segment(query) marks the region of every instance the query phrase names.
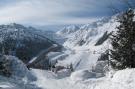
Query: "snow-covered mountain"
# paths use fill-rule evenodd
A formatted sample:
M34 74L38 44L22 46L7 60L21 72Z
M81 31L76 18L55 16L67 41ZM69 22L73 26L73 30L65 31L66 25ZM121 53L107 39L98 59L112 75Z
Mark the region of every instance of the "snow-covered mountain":
M35 28L30 26L31 27L26 27L20 24L13 23L5 25L0 25L0 30L1 36L0 34L1 40L7 39L5 38L10 37L14 39L18 39L19 40L28 38L31 39L35 39L36 38L42 40L49 40L46 36L45 34L47 34L47 32L42 30L39 30Z
M66 35L71 34L75 32L79 29L80 29L80 27L76 25L70 25L68 26L63 28L59 31L55 33L62 36Z
M34 75L37 79L37 80L32 83L43 89L134 89L135 78L134 73L135 75L135 69L128 69L117 71L110 68L107 60L104 59L106 56L103 57L103 60L101 56L105 53L106 50L111 48L109 36L114 32L117 31L116 27L120 24L115 20L117 19L117 15L109 18L103 18L94 22L87 24L86 24L79 26L73 26L66 27L55 34L58 44L62 39L63 45L66 48L61 51L57 52L47 51L46 55L40 55L39 58L42 59L42 57L40 56L44 56L49 60L47 61L50 65L48 66L50 67L48 70L34 69L29 70L30 74ZM44 64L45 64L44 61L40 61ZM27 68L24 65L23 68ZM32 61L36 59L34 57L34 59Z
M46 37L46 35L47 33L42 30L38 30L32 27L26 27L22 25L14 23L11 24L5 25L0 25L0 52L2 52L4 51L5 55L6 54L14 55L18 57L24 61L26 63L33 57L37 55L41 50L44 50L50 47L54 44L58 44L57 43L53 41Z
M47 55L50 61L51 65L56 67L51 69L54 72L47 71L43 71L35 69L32 69L33 74L37 76L38 80L38 81L35 83L43 88L52 89L80 89L117 89L115 88L122 89L134 89L134 79L131 79L130 80L129 76L135 77L134 76L130 74L131 73L135 73L133 69L128 69L121 71L114 71L109 69L108 65L106 60L99 60L101 54L105 52L109 47L110 49L110 44L109 37L111 33L117 30L116 28L119 24L116 20L117 16L114 16L110 18L101 19L98 21L80 26L79 25L77 29L71 27L71 31L68 31L70 27L65 27L65 31L62 30L56 33L56 34L62 38L66 38L63 45L66 49L61 52L51 52ZM126 83L129 79L129 81L132 80L131 85ZM123 82L117 81L117 78L121 80L126 79ZM72 64L73 71L69 71L71 70L71 66ZM123 72L124 74L125 75L121 76L120 76ZM44 83L48 83L45 86ZM126 73L129 72L131 72L130 73Z
M38 80L37 82L36 80L36 84L40 86L44 89L72 89L134 89L135 78L134 73L135 73L135 69L127 69L119 71L116 71L108 67L108 61L103 59L104 60L99 59L101 58L101 54L103 54L106 50L111 48L109 37L113 32L117 31L116 27L120 24L116 21L117 17L118 16L114 16L110 18L104 18L94 22L95 23L91 23L80 26L79 25L77 29L71 27L70 26L66 28L66 27L62 30L56 33L57 35L61 37L61 39L66 38L64 41L63 45L66 49L61 52L51 52L47 55L52 65L54 66L51 71L45 71L34 69L32 69L33 74L37 76ZM72 64L73 71L70 71L71 67ZM48 85L43 85L46 83ZM70 29L70 27L71 28L71 32Z
M81 26L76 29L73 30L75 31L68 33L67 34L67 30L65 30L66 28L58 32L61 36L67 37L67 39L64 43L64 46L71 48L73 48L81 46L81 47L83 46L87 47L85 46L89 47L87 46L92 46L96 45L96 44L103 35L108 35L114 30L115 30L117 24L118 26L118 23L116 21L116 16L114 16L110 18L103 18L97 21L87 24L85 24ZM71 27L67 27L67 29L69 28ZM103 43L105 42L101 42L101 44ZM66 31L65 33L63 32Z
M95 66L97 61L102 53L103 53L108 49L110 48L109 36L111 35L113 31L116 31L116 27L120 24L116 21L117 16L112 16L114 17L104 18L103 18L91 23L82 25L77 27L73 26L69 26L64 28L64 29L57 32L56 34L62 38L66 38L63 44L64 47L68 49L65 51L60 55L56 56L56 55L52 58L53 57L49 58L53 61L54 64L54 60L59 60L57 64L57 65L61 66L66 66L72 64L73 64L74 69L77 70L91 69L91 66ZM53 53L52 56L54 55ZM49 57L51 56L50 54ZM71 28L71 32L70 30Z

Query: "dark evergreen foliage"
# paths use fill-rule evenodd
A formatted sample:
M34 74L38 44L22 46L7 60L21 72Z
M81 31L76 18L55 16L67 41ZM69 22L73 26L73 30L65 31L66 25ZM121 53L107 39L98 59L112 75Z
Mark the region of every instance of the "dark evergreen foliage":
M11 72L10 65L8 61L6 60L4 61L0 61L0 75L7 76L5 77L10 77L12 73Z
M119 17L118 22L119 20L120 24L117 28L119 30L114 34L116 35L112 35L112 44L113 50L111 50L111 57L110 55L111 59L110 62L113 68L120 69L131 68L135 68L135 50L133 50L133 46L135 43L135 28L134 13L133 9L129 9L120 16Z
M6 38L3 43L0 43L0 52L2 52L2 46L4 49L4 54L9 55L11 55L16 56L20 59L25 63L27 63L31 58L35 56L41 51L44 49L45 49L49 48L52 44L53 43L49 42L39 39L40 40L34 39L30 39L26 38L28 39L19 40L19 43L17 39L7 38Z
M73 72L74 71L72 62L70 65L70 70Z
M51 40L46 37L46 32L39 30L36 29L31 27L24 27L24 26L19 24L13 23L14 24L6 25L0 25L0 40L1 38L0 47L0 52L1 54L17 56L20 59L25 63L29 63L27 62L29 61L43 50L44 50L50 47L54 44L56 44L60 47L63 47L61 46L55 42Z

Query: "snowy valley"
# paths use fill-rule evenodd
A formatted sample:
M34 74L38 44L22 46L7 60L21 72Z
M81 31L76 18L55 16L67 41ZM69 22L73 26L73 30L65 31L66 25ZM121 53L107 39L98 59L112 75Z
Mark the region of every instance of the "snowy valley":
M0 89L135 89L135 0L0 0Z
M0 76L0 88L3 89L134 89L135 77L135 69L126 69L118 71L114 70L109 67L108 66L108 60L101 58L101 54L105 54L106 50L111 49L110 40L109 38L111 33L117 31L116 27L120 24L116 21L117 17L118 16L112 16L114 17L107 18L103 18L94 22L88 24L77 26L78 25L67 26L55 33L52 34L55 35L55 39L52 41L49 40L50 44L55 46L62 45L62 50L54 51L49 51L46 53L41 53L38 55L34 55L33 59L31 58L28 63L33 63L28 70L26 62L25 65L22 61L17 58L16 57L7 55L3 56L1 54L1 59L0 61L7 60L10 66L11 72L12 72L12 76L10 77L6 77ZM9 28L15 29L16 34L18 30L17 26L22 29L27 28L20 26L22 25L13 24L15 25L6 25L0 27L5 27L0 31L4 32L3 29L8 29L6 32L12 35L8 35L14 39L16 39L17 35L14 35L14 31L10 32L11 31ZM35 36L31 35L31 36L27 33L28 27L27 30L21 30L21 34L25 36L22 36L28 38L29 35L32 40ZM44 69L44 66L36 67L40 65L48 65L49 69ZM38 32L38 29L36 33L41 35L46 36L43 32ZM49 39L50 39L48 35L47 41ZM24 38L20 38L18 39L22 39ZM2 37L1 40L3 40ZM43 38L38 38L41 39ZM23 41L18 41L21 42ZM55 44L58 43L60 44ZM39 61L40 58L40 63ZM49 63L44 63L47 62Z
M94 22L85 25L79 26L74 26L74 25L66 27L56 33L57 36L65 39L63 45L66 48L61 52L57 53L53 52L49 53L48 56L50 59L51 63L57 67L64 66L65 68L60 70L55 73L51 71L47 71L35 69L31 69L35 76L36 75L38 79L39 80L34 83L45 89L134 89L134 81L135 83L134 76L135 70L133 69L127 69L119 71L114 70L109 67L108 66L108 60L103 59L100 59L102 54L107 50L111 48L109 36L113 31L117 31L116 27L120 24L116 21L117 17L118 16L114 16L110 18L104 18ZM73 71L72 71L67 68L71 65L72 65Z

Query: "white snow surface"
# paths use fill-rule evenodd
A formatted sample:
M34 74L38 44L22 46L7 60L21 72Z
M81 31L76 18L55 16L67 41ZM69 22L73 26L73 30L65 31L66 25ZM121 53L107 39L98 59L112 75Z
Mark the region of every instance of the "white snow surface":
M77 49L81 47L82 49L82 47L86 47L88 50L88 48L92 48L96 43L99 39L100 38L101 38L106 31L109 33L113 32L111 31L116 31L116 27L120 24L116 21L116 16L114 16L110 18L104 18L94 22L80 26L78 30L78 27L74 32L70 33L64 32L66 33L62 33L66 30L63 29L61 32L60 31L58 35L62 36L63 37L67 38L64 43L63 45L66 47L73 49ZM67 29L69 28L68 26ZM104 43L105 45L105 42Z
M135 89L135 69L127 69L120 71L116 71L112 76L112 77L107 76L103 77L96 78L96 74L97 76L98 74L93 73L87 70L82 70L74 72L71 75L71 77L67 77L60 79L57 78L57 75L52 72L49 72L44 70L32 69L32 73L37 76L38 80L34 83L38 85L36 86L42 87L44 89Z

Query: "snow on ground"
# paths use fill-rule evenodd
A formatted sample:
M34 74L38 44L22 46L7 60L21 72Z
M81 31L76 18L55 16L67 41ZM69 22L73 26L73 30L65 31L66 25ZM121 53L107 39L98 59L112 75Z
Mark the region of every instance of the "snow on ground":
M32 73L36 75L38 79L39 80L34 83L38 85L38 86L43 88L44 89L135 89L135 84L134 86L135 80L135 69L127 69L119 71L116 71L112 77L110 77L107 75L106 77L102 77L96 78L91 76L94 76L94 74L90 74L92 73L86 70L82 71L78 71L72 74L71 77L61 78L63 79L57 79L57 77L53 72L49 72L44 70L32 69Z
M125 87L129 87L129 89L135 89L135 69L125 69L125 70L121 70L121 71L116 72L113 77L112 80L112 81L125 86ZM127 89L128 89L128 88Z
M0 88L6 89L7 88L11 88L15 87L11 84L7 82L1 82L0 84Z
M96 64L96 61L98 61L94 59L98 59L98 56L92 54L88 52L84 52L86 51L82 52L84 51L80 52L76 52L78 53L75 52L74 54L71 54L63 60L62 61L58 61L58 64L57 65L67 66L71 64L73 64L73 67L75 70L88 69L95 64Z
M32 58L29 62L30 63L34 62L37 58L38 57L36 57Z

